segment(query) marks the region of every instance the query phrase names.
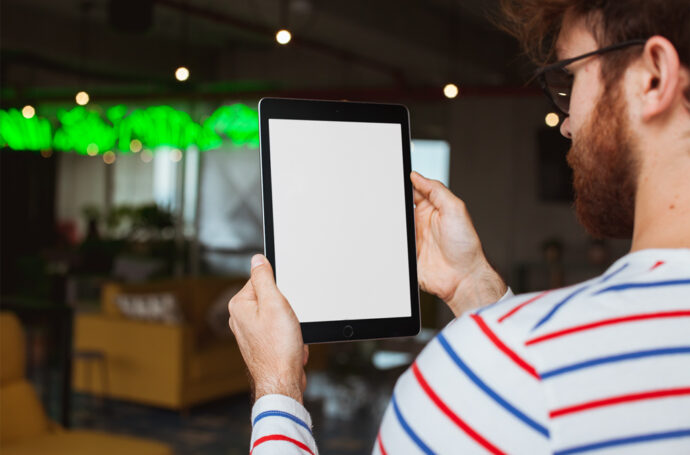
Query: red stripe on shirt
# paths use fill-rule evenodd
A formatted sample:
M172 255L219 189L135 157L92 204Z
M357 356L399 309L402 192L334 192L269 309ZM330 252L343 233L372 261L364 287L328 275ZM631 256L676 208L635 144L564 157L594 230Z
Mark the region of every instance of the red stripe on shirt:
M250 455L257 446L265 442L272 441L286 441L291 443L295 445L310 454L314 455L314 453L308 446L301 442L287 436L279 434L274 434L272 435L268 435L260 438L255 441L250 451Z
M471 317L476 323L485 335L492 341L494 345L513 361L517 365L529 374L539 380L540 376L534 368L520 357L499 339L493 331L487 325L480 315L476 314L471 314Z
M524 345L531 345L552 339L579 332L594 329L599 327L643 320L665 318L686 317L690 316L690 311L686 310L676 311L638 314L628 316L602 320L582 325L575 326L536 337L526 341Z
M497 320L500 324L502 322L506 319L514 314L525 306L543 297L551 292L551 290L547 290L537 295L518 305L509 311Z
M680 388L656 390L607 398L588 402L580 404L557 409L550 412L550 417L554 418L595 408L604 407L628 402L668 397L673 396L686 395L690 394L690 386L684 388Z
M436 406L471 438L491 453L496 454L505 454L502 451L488 441L473 429L448 407L431 388L421 373L416 362L412 363L412 372L422 388Z
M662 265L666 262L663 261L657 261L650 269L650 271L653 270Z
M380 432L379 432L377 437L377 441L378 447L382 455L387 455L387 453L383 445Z

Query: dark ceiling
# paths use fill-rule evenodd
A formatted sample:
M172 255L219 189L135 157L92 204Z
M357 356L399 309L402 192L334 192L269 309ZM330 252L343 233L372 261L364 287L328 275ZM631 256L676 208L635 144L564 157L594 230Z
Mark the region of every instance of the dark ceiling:
M518 54L515 42L492 26L487 18L494 13L498 1L423 0L96 0L2 0L2 89L12 89L14 93L52 93L59 99L61 91L86 84L94 90L100 89L114 96L130 96L178 93L195 88L197 93L221 96L233 91L262 90L337 90L370 89L423 92L451 81L476 90L516 88L523 86L529 66ZM188 66L193 74L185 90L171 77L178 64ZM284 26L293 32L293 41L286 46L277 45L274 32Z

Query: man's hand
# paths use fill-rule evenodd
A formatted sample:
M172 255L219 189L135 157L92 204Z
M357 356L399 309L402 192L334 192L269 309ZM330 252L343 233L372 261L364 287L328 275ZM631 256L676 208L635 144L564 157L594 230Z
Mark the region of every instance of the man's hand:
M229 325L236 338L241 352L253 381L255 400L266 394L280 394L289 396L301 403L306 383L306 376L304 370L308 357L308 347L303 343L300 326L296 316L288 302L278 289L275 282L271 265L263 255L255 255L251 262L251 278L239 293L230 300L228 307L230 316Z
M437 296L446 302L457 317L465 311L495 302L505 294L507 287L500 277L488 263L482 250L480 241L463 201L456 197L440 182L427 179L414 171L410 175L414 190L417 254L419 283L423 290Z

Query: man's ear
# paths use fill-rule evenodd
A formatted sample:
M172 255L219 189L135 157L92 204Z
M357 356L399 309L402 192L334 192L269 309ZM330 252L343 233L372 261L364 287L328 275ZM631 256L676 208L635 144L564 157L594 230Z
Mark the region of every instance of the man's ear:
M647 40L642 57L643 90L642 119L647 121L667 111L674 103L677 96L683 96L680 90L680 63L678 54L672 43L664 37L656 35Z

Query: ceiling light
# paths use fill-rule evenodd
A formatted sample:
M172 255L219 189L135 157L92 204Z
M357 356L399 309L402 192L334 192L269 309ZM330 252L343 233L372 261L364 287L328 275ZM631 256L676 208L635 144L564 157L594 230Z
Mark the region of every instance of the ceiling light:
M130 151L134 153L137 153L141 151L143 146L142 142L138 139L132 139L130 143Z
M449 83L444 86L443 91L444 95L448 98L454 98L458 95L459 91L458 87L454 84L453 83Z
M558 114L557 114L553 112L549 112L545 117L545 122L547 126L552 127L556 127L559 123L560 120Z
M86 151L89 156L94 156L98 154L99 150L98 144L93 143L88 144Z
M182 154L181 150L177 149L174 149L171 151L170 158L173 162L179 162L182 158Z
M291 34L288 30L284 29L280 29L276 34L276 40L279 44L284 45L290 42L291 38Z
M175 77L177 80L182 82L187 80L189 78L190 72L187 67L181 66L176 69L175 73Z
M90 98L87 92L83 91L81 91L76 94L75 99L77 104L82 106L88 104Z
M150 150L146 149L144 149L141 153L140 157L143 162L147 163L151 162L153 158L153 154Z
M116 157L115 153L111 151L104 152L103 159L106 164L111 164L115 162L116 158Z
M23 117L27 119L33 118L35 114L35 110L34 107L30 105L27 105L23 107L22 112Z

